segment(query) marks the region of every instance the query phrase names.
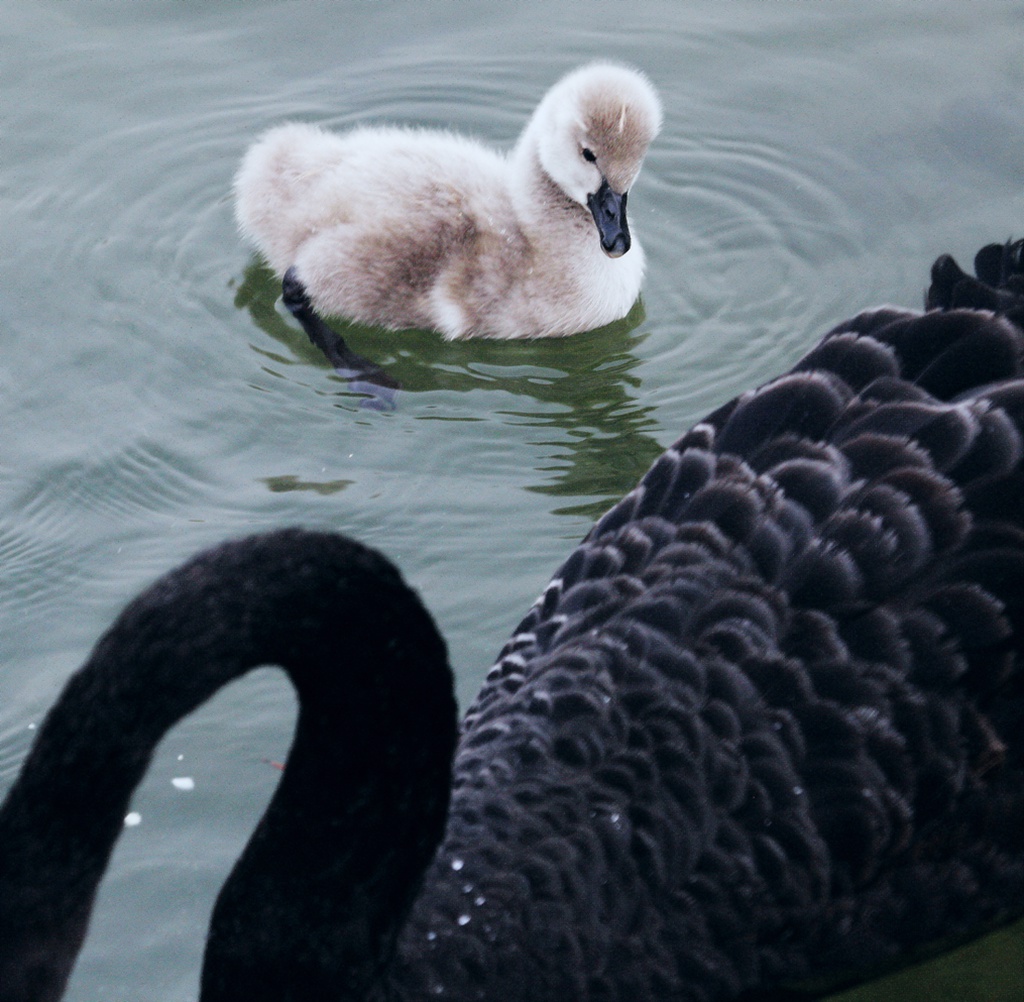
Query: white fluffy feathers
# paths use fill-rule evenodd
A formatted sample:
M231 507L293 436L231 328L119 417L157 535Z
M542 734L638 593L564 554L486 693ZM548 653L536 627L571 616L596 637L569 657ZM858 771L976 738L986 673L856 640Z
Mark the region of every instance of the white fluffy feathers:
M650 83L636 71L608 64L592 64L570 73L547 92L510 154L496 152L475 141L448 133L394 128L360 128L338 136L311 124L289 124L269 130L247 153L235 180L236 213L240 229L280 275L293 266L318 311L395 329L428 326L451 338L478 336L509 338L564 335L596 327L624 316L638 296L644 270L644 253L625 227L625 197L661 124L661 105ZM598 211L589 204L602 190L612 213L620 208L623 237L613 251L603 251Z

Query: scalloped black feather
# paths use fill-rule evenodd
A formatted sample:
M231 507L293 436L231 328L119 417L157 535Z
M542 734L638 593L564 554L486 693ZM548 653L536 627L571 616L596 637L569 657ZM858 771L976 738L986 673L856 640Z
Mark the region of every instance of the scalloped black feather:
M444 989L444 997L531 999L721 999L808 981L838 985L1021 913L1024 903L1024 543L1021 459L1024 436L1024 266L1020 242L980 252L977 279L963 275L948 256L936 262L925 315L890 308L863 313L833 330L788 374L725 405L668 449L636 488L604 516L564 565L505 647L463 726L463 747L473 749L472 769L458 757L449 832L400 946L399 985ZM481 954L463 948L459 915L469 915L488 945ZM588 693L586 702L554 714L559 694ZM496 827L484 819L510 801L521 808ZM474 896L501 901L500 911L479 913L470 905ZM524 858L552 868L541 882ZM476 737L487 734L486 768Z

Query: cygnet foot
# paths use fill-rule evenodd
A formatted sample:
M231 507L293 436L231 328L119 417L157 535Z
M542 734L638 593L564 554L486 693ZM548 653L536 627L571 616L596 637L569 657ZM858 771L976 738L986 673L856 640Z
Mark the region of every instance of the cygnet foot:
M365 405L372 409L391 410L396 406L396 395L401 385L376 363L353 352L338 333L326 325L313 308L306 289L292 266L286 271L282 281L282 301L303 328L313 345L320 349L339 375L346 379L353 390L370 395Z
M301 314L307 311L313 312L312 305L305 287L297 275L294 265L285 272L282 283L283 303L294 316L302 322Z

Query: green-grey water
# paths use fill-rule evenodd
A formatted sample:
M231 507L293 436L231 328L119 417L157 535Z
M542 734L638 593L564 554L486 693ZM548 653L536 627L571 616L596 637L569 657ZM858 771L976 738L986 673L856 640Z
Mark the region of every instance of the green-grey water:
M424 596L449 640L463 704L471 698L503 640L595 515L630 487L659 450L714 405L786 368L832 324L879 302L918 306L931 259L948 250L967 263L977 246L1024 230L1024 5L999 2L680 3L676 0L584 2L249 2L0 0L0 428L0 793L12 782L45 709L127 597L198 547L255 530L296 523L339 529L386 550ZM629 204L650 262L642 300L625 323L558 342L447 344L431 333L349 332L354 348L386 364L404 385L396 411L373 412L340 381L281 309L275 279L239 242L232 219L229 184L243 149L263 129L290 118L343 126L388 121L457 129L507 148L544 90L569 67L604 56L644 68L661 92L667 119ZM205 925L215 892L274 785L294 721L294 702L283 679L267 669L231 687L168 736L132 807L142 819L121 838L68 999L194 999ZM857 998L1010 1000L1023 990L1021 927Z

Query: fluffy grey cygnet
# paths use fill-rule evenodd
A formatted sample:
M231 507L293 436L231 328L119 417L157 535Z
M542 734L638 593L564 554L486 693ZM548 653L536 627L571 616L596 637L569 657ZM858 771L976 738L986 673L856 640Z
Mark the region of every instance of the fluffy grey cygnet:
M556 83L541 102L508 155L452 133L391 127L364 127L339 135L310 124L287 124L270 130L250 148L235 179L236 215L241 231L281 276L291 267L319 312L395 329L431 327L450 339L477 336L511 338L566 335L597 327L623 317L638 298L644 271L644 253L628 228L625 202L663 118L659 98L648 80L636 70L599 62L579 68Z

